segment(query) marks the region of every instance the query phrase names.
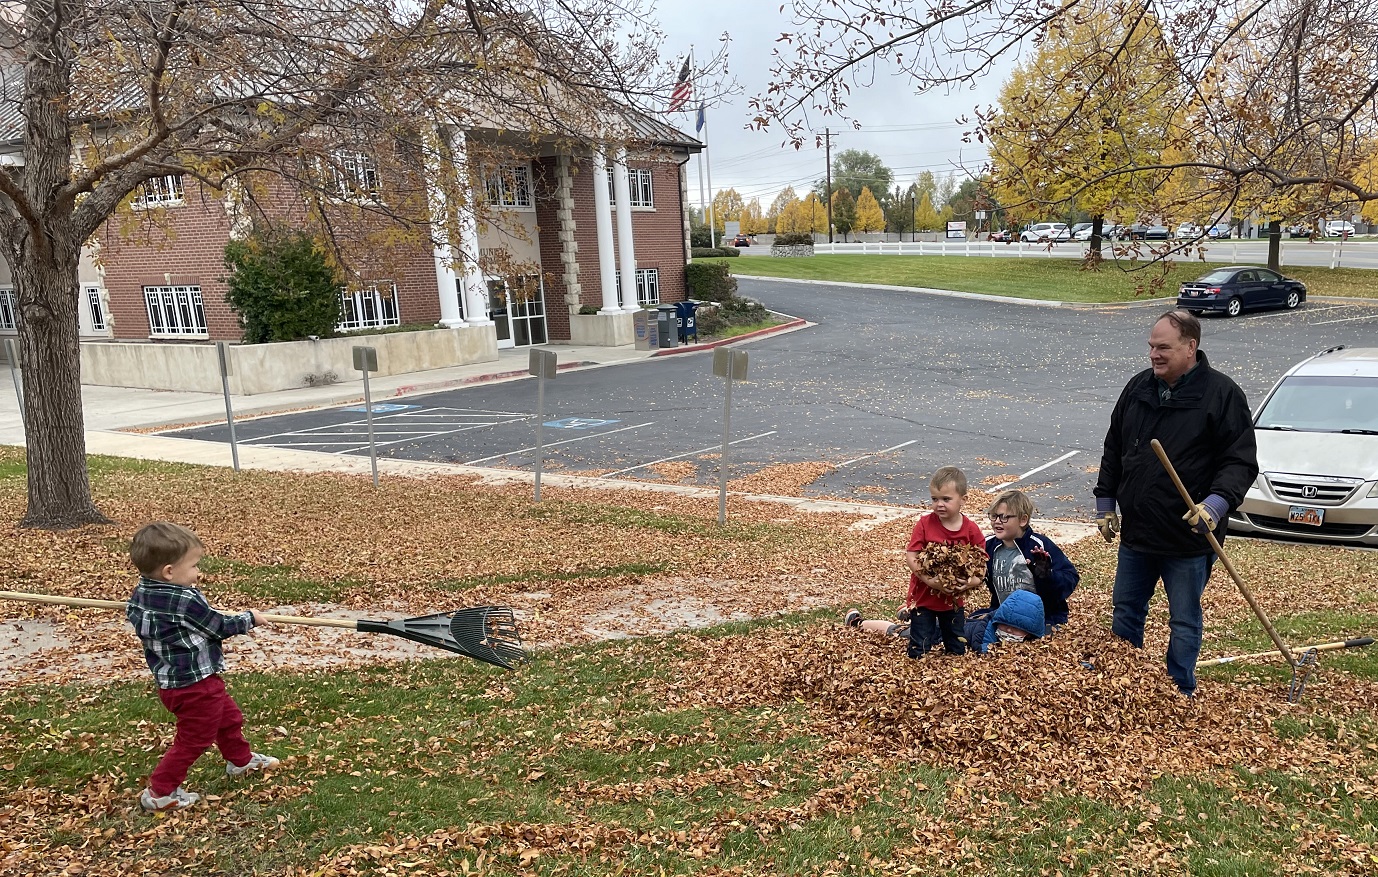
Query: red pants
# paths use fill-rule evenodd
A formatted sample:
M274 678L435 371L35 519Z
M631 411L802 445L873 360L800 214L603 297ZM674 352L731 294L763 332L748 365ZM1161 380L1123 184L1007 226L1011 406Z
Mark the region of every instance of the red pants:
M242 734L243 713L228 692L220 675L214 675L189 686L173 689L159 689L159 696L165 706L177 719L174 741L151 775L149 785L154 796L166 796L183 783L192 764L214 744L229 763L244 765L252 758L250 748Z

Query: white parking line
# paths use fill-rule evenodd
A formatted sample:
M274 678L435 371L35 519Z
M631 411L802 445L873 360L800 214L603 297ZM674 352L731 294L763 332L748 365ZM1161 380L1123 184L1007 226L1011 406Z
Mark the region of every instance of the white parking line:
M1341 319L1317 322L1309 325L1325 325L1360 320L1364 320L1378 318L1378 310L1373 313L1361 316Z
M651 425L655 422L646 422L603 432L587 436L544 444L542 448L548 448L570 443L593 439L619 432L636 429ZM527 448L509 451L483 458L467 461L462 465L472 465L500 458L526 453L537 450L535 446Z
M838 468L844 467L867 458L890 452L913 444L918 440L911 440L906 442L875 452L857 457L838 464Z
M1066 460L1080 452L1078 451L1072 451L1060 457L1026 472L1013 481L1003 483L997 486L1003 489L1026 479L1033 475L1058 463Z
M702 449L666 457L620 470L603 474L597 477L606 478L654 465L662 462L666 462L686 457L709 452L721 448L721 443ZM778 432L773 430L767 432L727 442L731 445L748 441L775 434Z

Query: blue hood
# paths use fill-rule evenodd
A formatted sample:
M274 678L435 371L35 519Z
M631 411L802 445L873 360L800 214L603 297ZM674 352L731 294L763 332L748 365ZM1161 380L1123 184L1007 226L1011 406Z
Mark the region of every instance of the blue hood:
M983 645L988 646L997 642L996 625L1002 622L1030 634L1033 638L1039 638L1045 635L1044 610L1043 602L1037 594L1022 590L1016 590L1002 602L990 617L983 640Z

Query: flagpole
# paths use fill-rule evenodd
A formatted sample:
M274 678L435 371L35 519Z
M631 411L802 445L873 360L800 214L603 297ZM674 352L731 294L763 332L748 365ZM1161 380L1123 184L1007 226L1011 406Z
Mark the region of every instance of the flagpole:
M716 249L716 234L713 208L711 174L711 158L706 158L708 190L710 198L708 202L708 220L710 232L710 245ZM704 150L700 155L707 156L709 145L708 133L709 127L705 110L704 116L703 139Z
M698 173L700 196L700 217L706 220L707 212L704 184L704 151L700 151L697 157ZM703 118L706 126L706 115L704 109L702 96L699 95L700 105L696 118L696 122L699 117ZM691 70L696 69L692 67L693 47L691 46L690 56L691 60ZM696 76L691 72L692 81L696 82ZM700 132L696 130L696 137Z

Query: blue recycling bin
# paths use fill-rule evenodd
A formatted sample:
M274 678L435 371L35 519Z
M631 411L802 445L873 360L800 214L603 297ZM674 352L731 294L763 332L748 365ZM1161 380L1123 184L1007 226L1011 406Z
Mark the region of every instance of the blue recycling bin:
M699 303L692 300L687 300L675 303L678 322L678 335L680 343L688 343L691 336L696 344L698 339L695 314Z

